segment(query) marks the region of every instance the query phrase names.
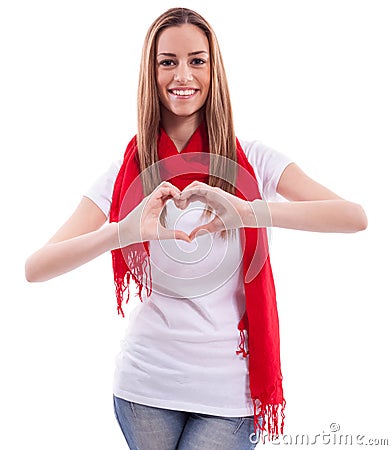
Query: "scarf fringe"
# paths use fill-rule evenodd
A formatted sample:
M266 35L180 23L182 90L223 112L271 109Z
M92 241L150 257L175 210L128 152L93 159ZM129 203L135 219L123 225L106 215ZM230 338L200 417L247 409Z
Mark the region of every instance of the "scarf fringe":
M254 408L254 432L257 437L257 441L259 441L261 432L261 438L265 437L263 432L267 432L268 440L273 441L279 438L279 434L283 435L284 421L285 417L284 410L287 402L283 399L282 403L276 404L263 403L258 397L254 399L252 399ZM281 422L279 427L279 419L281 416Z
M268 438L269 441L277 439L279 434L283 434L284 422L285 416L284 411L286 403L284 398L282 402L283 403L275 404L264 402L259 398L252 398L254 413L254 432L258 442L259 441L261 432L261 438L265 437L263 432L267 432ZM240 332L240 341L236 353L237 355L241 354L245 358L249 355L249 351L245 348L246 340L246 336L245 332L246 330L241 327ZM276 394L278 387L276 384L267 398L276 398ZM281 422L279 427L279 408L280 410Z
M130 294L129 290L130 278L130 273L127 273L125 277L123 279L120 277L116 277L114 282L117 301L117 311L120 316L120 313L124 319L125 316L122 308L122 304L124 292L128 292L127 293L126 303L128 303Z
M245 332L242 328L240 331L240 342L238 346L238 348L236 352L237 355L242 354L242 355L245 359L249 354L249 350L248 352L245 348L245 344L246 340Z
M122 306L125 292L127 293L126 304L128 303L130 295L130 282L131 276L137 287L137 296L142 302L142 291L145 287L147 297L150 296L152 291L152 284L151 267L149 259L150 255L149 249L147 244L143 242L145 253L138 250L132 250L130 249L127 255L128 263L123 258L123 272L125 269L125 274L115 273L115 282L114 280L117 303L117 311L120 316L120 313L124 319L125 315ZM144 283L143 280L148 280L148 283Z

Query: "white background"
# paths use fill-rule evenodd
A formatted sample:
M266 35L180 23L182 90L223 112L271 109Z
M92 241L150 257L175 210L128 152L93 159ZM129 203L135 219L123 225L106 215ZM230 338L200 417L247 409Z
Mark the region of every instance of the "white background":
M360 0L190 1L181 3L205 15L218 35L231 89L237 135L244 139L258 139L293 158L306 173L342 197L361 204L369 216L368 230L353 234L329 234L273 229L271 258L275 276L280 318L283 375L286 401L286 433L328 433L330 422L339 423L343 434L362 434L369 438L390 438L391 370L390 358L391 324L390 254L391 250L389 160L391 149L392 98L391 79L392 5L390 1ZM113 415L111 387L115 357L126 322L116 314L110 255L106 254L75 271L45 283L29 284L24 280L24 262L27 256L44 244L73 211L87 187L115 159L121 156L136 129L136 91L142 41L149 25L162 11L179 4L165 1L137 2L121 0L16 1L1 3L0 17L1 59L1 188L2 210L1 257L1 418L0 447L4 449L126 449L126 445Z

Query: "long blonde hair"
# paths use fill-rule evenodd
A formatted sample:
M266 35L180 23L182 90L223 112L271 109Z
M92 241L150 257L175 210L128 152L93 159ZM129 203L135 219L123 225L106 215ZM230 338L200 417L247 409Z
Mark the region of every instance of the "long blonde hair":
M158 157L157 144L160 121L160 105L156 81L156 50L159 34L168 27L190 24L197 26L205 33L209 43L211 67L211 80L209 93L204 108L205 119L209 142L210 155L218 155L225 158L210 158L209 186L218 187L234 195L235 191L235 174L233 170L236 166L236 143L228 84L221 54L216 36L210 25L201 15L187 8L171 8L157 18L150 27L146 35L142 52L138 90L138 128L137 141L139 162L145 196L149 195L161 182L158 166ZM149 168L147 176L143 176L144 171ZM206 215L210 215L207 208ZM221 235L225 235L225 230Z

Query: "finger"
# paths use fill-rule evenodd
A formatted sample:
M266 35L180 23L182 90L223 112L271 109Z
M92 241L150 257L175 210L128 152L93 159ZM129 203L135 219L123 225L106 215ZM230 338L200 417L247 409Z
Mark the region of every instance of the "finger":
M183 240L190 243L191 241L190 236L188 236L185 232L178 230L177 229L174 233L174 238L176 239Z
M176 206L180 209L186 209L191 202L200 201L207 204L206 198L207 192L206 190L205 195L201 189L205 189L200 187L194 187L196 188L191 188L186 191L182 191L178 196L173 197L174 202Z
M168 181L162 181L157 187L157 188L162 187L170 187L175 189L179 189L177 187Z
M219 230L219 228L218 221L215 219L210 222L204 225L201 225L192 230L192 231L189 235L189 237L192 241L196 236L200 236L206 234L215 232Z
M193 241L197 236L201 236L202 235L207 234L210 232L207 227L206 225L204 226L200 226L194 229L189 235L190 240Z
M179 230L171 230L164 228L166 227L159 226L159 228L158 239L162 240L175 239L183 240L187 242L191 242L191 240L189 236L183 231Z
M209 190L204 187L198 186L200 187L187 188L183 191L181 192L180 197L181 200L188 200L191 198L196 199L194 198L201 199L206 199L204 198L208 195L208 191Z
M195 180L189 184L185 189L196 186L209 186L208 184L201 182L197 180Z
M160 199L163 201L167 201L171 198L176 198L179 196L180 192L178 189L177 191L172 187L166 186L162 186L156 191L155 198Z
M183 199L179 196L174 198L173 199L176 207L182 210L186 209L188 206L189 202L185 199Z
M195 182L195 184L192 183L186 187L181 191L181 195L182 194L189 192L207 192L210 190L214 190L214 188L205 183Z
M201 201L205 203L204 198L204 197L194 195L190 197L185 199L174 199L174 201L176 205L179 209L186 209L189 205L190 203L198 201Z
M157 189L157 193L160 194L162 193L166 195L170 194L171 195L177 195L181 192L179 190L172 186L162 186Z
M163 189L168 189L176 195L179 195L181 192L181 190L171 183L167 181L165 181L163 182L155 188L156 191L160 191Z

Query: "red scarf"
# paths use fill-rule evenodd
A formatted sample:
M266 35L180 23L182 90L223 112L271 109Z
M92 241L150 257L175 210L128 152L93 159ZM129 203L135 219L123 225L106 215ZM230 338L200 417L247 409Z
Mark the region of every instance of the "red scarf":
M254 407L254 432L267 430L269 438L277 438L279 431L283 434L285 401L283 396L280 357L279 325L274 282L268 251L268 240L265 228L239 228L243 255L243 268L246 303L246 310L238 325L241 339L237 353L245 357L249 357L249 379L251 395ZM209 167L197 157L197 152L209 157L208 137L205 125L202 123L183 150L179 154L173 142L162 128L158 139L158 154L160 162L160 175L163 181L168 181L182 190L195 179L208 184ZM142 242L112 251L112 256L118 313L123 315L122 304L124 292L128 290L126 303L129 299L129 286L131 276L138 288L138 297L142 300L141 294L143 286L150 297L152 288L150 264L149 242ZM144 197L138 161L136 135L128 145L124 155L124 159L114 186L110 216L110 222L117 222L126 216ZM261 198L254 171L237 139L237 161L236 196L249 201ZM279 408L281 417L281 423L279 428ZM247 335L247 350L244 348ZM260 427L259 418L263 419Z

